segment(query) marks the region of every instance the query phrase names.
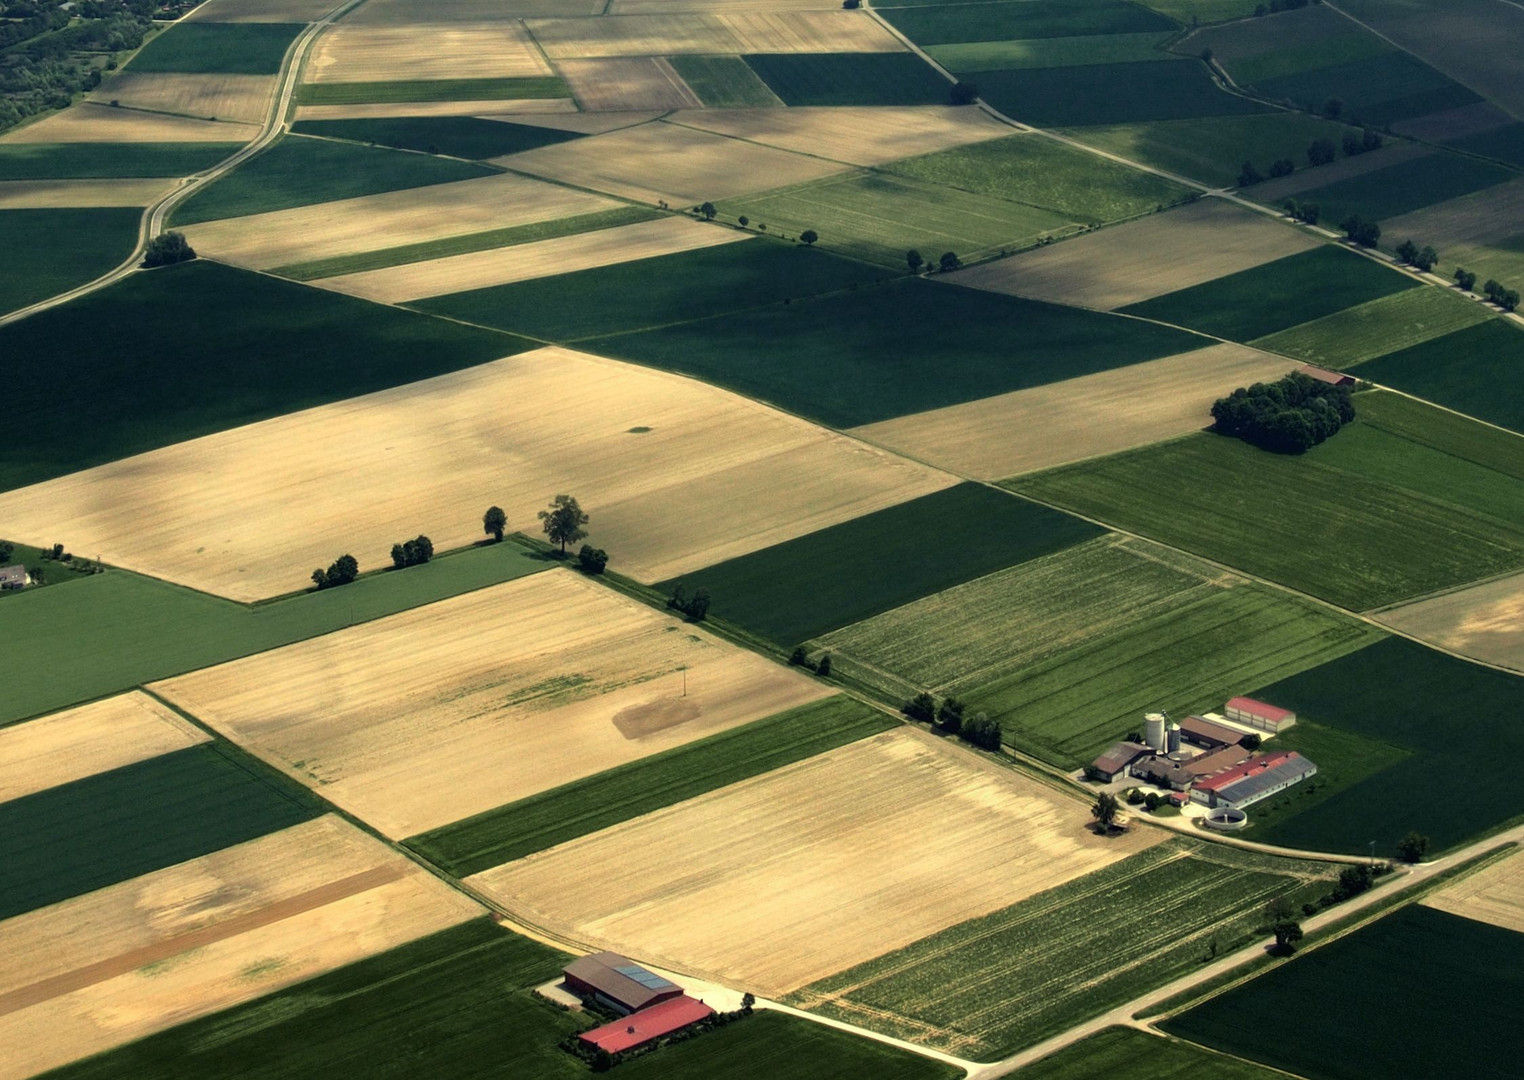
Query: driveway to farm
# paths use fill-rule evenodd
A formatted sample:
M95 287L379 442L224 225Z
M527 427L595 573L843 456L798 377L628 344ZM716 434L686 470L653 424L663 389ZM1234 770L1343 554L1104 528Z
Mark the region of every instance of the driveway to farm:
M137 243L131 255L119 266L105 275L76 288L0 317L0 327L68 302L123 280L137 270L149 241L160 233L169 212L195 192L212 183L268 147L285 132L285 122L307 53L320 33L365 0L346 1L307 26L292 43L285 55L275 98L260 134L218 165L185 180L174 190L144 210Z

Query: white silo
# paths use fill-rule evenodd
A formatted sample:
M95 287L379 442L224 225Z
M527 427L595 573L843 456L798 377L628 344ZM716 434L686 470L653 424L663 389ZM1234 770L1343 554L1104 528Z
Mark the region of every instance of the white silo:
M1181 729L1179 724L1172 722L1168 724L1166 731L1167 753L1175 753L1181 750Z
M1165 751L1165 727L1166 721L1163 713L1147 713L1145 717L1145 740L1148 746L1159 753Z

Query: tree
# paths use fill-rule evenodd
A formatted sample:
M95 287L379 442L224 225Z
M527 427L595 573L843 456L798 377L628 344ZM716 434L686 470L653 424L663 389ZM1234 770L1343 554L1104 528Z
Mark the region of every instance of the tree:
M1209 63L1213 60L1214 56L1213 50L1208 47L1201 49L1198 57L1204 62Z
M1250 752L1257 750L1262 745L1262 738L1259 734L1253 733L1247 733L1239 741L1239 745L1244 749Z
M952 105L957 106L971 105L979 98L979 90L977 84L971 82L959 81L953 85L949 92L949 99Z
M1346 131L1342 138L1342 145L1343 151L1346 156L1355 156L1364 152L1364 147L1360 137L1351 131Z
M1336 156L1335 146L1332 140L1328 138L1321 138L1313 141L1307 149L1307 155L1310 165L1315 166L1327 164L1333 161Z
M936 721L938 727L950 734L957 734L961 728L965 704L953 697L944 698L938 709Z
M1109 792L1103 791L1098 794L1095 802L1091 808L1091 814L1101 828L1108 830L1111 828L1120 809L1120 805L1115 795Z
M816 231L812 229L807 229L802 232L799 238L801 242L808 246L812 245L818 241L818 235Z
M795 646L795 648L790 656L789 662L791 666L798 666L803 667L809 664L807 651L804 645Z
M1405 264L1413 264L1416 260L1420 250L1411 238L1403 241L1396 249L1395 253L1398 259Z
M939 259L939 264L941 271L946 272L958 269L961 265L959 258L954 252L949 251L942 254Z
M1250 161L1245 161L1242 166L1238 177L1237 186L1242 187L1252 186L1263 181L1264 177Z
M33 585L42 585L46 583L46 575L45 568L40 565L35 565L27 571Z
M963 723L959 736L971 744L990 751L999 751L1001 741L1001 730L997 722L988 717L987 713L979 712L972 718Z
M589 516L582 511L576 499L569 495L558 494L547 509L539 512L538 517L542 524L543 531L551 543L559 544L561 553L564 558L567 544L582 540L588 535L583 526L589 522Z
M1430 846L1430 838L1411 831L1397 843L1397 853L1402 860L1408 863L1417 863L1422 861Z
M1293 919L1287 918L1276 922L1272 928L1275 939L1274 951L1276 955L1288 956L1295 952L1297 944L1304 938L1304 933L1298 922Z
M1359 246L1373 248L1378 244L1381 232L1379 226L1374 222L1366 222L1358 215L1349 215L1340 224L1340 228L1344 230L1349 240Z
M1329 119L1337 119L1342 114L1344 107L1344 103L1340 99L1329 97L1323 104L1321 110L1322 115Z
M817 674L824 678L830 676L832 668L832 661L829 653L825 653L821 657L817 664L816 669Z
M1362 151L1367 152L1380 148L1383 144L1382 136L1377 132L1367 127L1363 132L1361 141L1362 145Z
M1503 292L1499 302L1504 311L1508 312L1512 312L1517 308L1520 301L1520 295L1517 290L1509 289Z
M578 558L580 567L584 572L595 576L603 573L607 565L608 555L605 550L584 544L579 551Z
M492 506L484 513L483 524L484 533L493 537L494 541L499 542L503 539L507 522L505 512L499 506Z
M935 702L931 694L924 692L920 692L902 705L901 712L910 719L928 723L934 722L935 717Z
M860 8L861 0L843 0L842 7L847 10L855 10Z
M699 622L704 620L711 604L710 594L707 589L701 588L696 591L685 607L685 611L691 620Z
M1458 287L1465 291L1470 291L1474 288L1477 274L1458 267L1454 273L1454 279Z
M359 573L357 560L351 555L347 554L341 556L325 570L315 569L310 577L318 590L349 584L356 579Z
M906 253L906 259L909 269L912 274L918 273L924 264L924 259L918 250L912 249Z
M747 227L750 223L749 217L745 215L738 216L738 223L742 228Z
M434 549L432 543L426 535L420 535L414 539L393 545L391 552L394 568L398 569L427 563L432 557Z
M717 210L714 204L709 201L705 201L699 208L700 214L707 220L712 221L717 214Z
M755 1003L755 996L749 991L743 994L741 1001L741 1010L743 1014L747 1015L751 1014L754 1009ZM857 0L850 0L855 7Z
M1269 168L1269 175L1273 178L1279 178L1291 175L1295 172L1295 163L1289 158L1276 159Z
M183 234L177 231L168 231L152 239L147 246L142 266L146 268L153 268L191 260L197 257Z

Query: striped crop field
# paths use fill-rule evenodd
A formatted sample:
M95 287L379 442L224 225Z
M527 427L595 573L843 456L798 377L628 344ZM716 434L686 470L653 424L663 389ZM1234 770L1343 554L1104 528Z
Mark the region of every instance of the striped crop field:
M1482 305L1465 299L1452 290L1432 288L1406 291L1379 298L1278 332L1250 343L1255 347L1329 367L1343 368L1426 342L1487 320L1490 312Z

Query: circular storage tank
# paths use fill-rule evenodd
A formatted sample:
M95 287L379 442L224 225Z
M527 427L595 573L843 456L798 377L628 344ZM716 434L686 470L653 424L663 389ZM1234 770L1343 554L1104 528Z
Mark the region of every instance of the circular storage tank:
M1179 725L1175 723L1168 724L1166 736L1167 740L1167 752L1172 754L1178 752L1181 746L1181 729Z
M1150 747L1157 751L1162 751L1165 746L1165 718L1160 714L1148 714L1145 718L1145 740Z
M1207 827L1220 831L1234 831L1244 828L1247 824L1247 813L1241 809L1224 806L1220 806L1210 810L1203 820Z

